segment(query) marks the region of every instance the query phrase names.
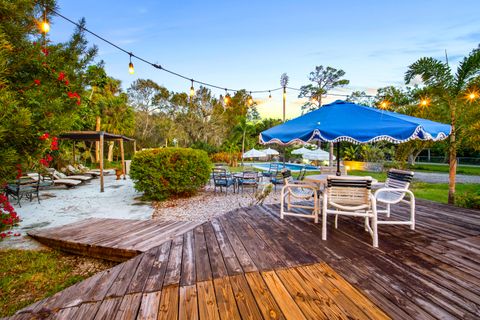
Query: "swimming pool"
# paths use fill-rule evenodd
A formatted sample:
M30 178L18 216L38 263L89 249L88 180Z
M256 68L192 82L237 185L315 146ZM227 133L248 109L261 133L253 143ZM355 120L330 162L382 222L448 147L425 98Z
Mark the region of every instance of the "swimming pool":
M316 167L311 165L297 164L289 163L285 163L285 167L293 172L299 171L302 169L301 168L305 167L307 171L313 171L320 170ZM267 163L253 163L249 164L250 166L263 170L268 170L270 166L270 162L265 162ZM284 167L283 163L277 162L278 165L279 163L279 169L283 169Z

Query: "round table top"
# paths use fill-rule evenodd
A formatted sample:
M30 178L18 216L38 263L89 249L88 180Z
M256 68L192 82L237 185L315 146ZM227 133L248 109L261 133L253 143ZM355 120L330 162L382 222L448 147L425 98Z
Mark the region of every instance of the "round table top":
M332 176L328 174L321 174L319 175L313 175L305 176L304 180L307 181L320 184L326 184L328 176ZM378 180L373 178L372 179L372 185L377 184L378 184ZM350 176L353 177L360 177L358 176ZM348 177L347 175L346 177Z

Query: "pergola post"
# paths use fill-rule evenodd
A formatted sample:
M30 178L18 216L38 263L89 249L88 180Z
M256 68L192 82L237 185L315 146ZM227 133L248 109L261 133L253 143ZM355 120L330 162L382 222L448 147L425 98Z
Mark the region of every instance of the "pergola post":
M136 140L134 140L133 143L133 151L135 155L136 153Z
M125 162L124 151L123 138L121 139L119 139L120 145L121 159L122 167L123 179L126 180L126 173Z
M104 192L104 175L103 171L104 161L104 131L100 132L99 142L100 152L99 158L100 168L100 192Z

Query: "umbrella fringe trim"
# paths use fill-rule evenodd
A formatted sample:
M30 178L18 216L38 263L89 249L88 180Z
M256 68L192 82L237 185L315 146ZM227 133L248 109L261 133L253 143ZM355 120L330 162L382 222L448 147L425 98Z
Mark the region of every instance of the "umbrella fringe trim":
M380 141L387 141L396 144L404 143L412 140L417 139L425 141L440 141L445 139L449 136L451 132L447 134L443 132L439 132L435 138L430 134L424 130L422 126L418 126L412 134L411 136L405 139L397 139L387 135L378 136L364 142L358 140L348 136L341 136L331 140L327 139L323 137L318 129L315 129L312 135L307 141L297 138L285 143L280 140L276 138L265 141L264 142L262 134L259 135L259 142L262 144L271 144L275 143L281 145L288 146L297 143L304 144L315 140L319 140L323 142L331 142L335 143L344 141L353 143L358 144L363 144L372 143ZM421 133L425 137L423 138L419 137ZM319 138L315 137L318 136Z

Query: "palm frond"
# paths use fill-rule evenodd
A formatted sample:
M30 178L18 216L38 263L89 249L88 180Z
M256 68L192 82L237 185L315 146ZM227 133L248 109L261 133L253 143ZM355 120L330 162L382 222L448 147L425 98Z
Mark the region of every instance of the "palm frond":
M459 65L456 75L456 91L457 93L464 89L469 83L472 79L480 75L480 48L475 49L466 57L463 60Z
M450 67L445 63L433 58L429 57L424 57L411 64L408 69L405 75L405 81L408 85L416 75L421 76L424 83L428 86L447 88L451 86L454 79L453 78Z

